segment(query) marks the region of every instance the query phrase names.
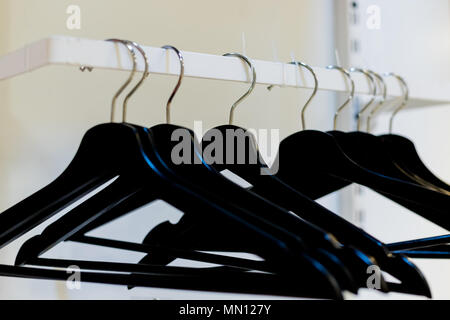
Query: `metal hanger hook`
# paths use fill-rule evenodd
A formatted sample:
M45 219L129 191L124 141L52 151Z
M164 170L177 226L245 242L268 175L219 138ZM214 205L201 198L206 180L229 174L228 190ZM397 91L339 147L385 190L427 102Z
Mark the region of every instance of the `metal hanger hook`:
M175 47L170 45L166 45L161 48L166 49L172 49L177 54L180 64L180 72L179 76L178 81L169 98L166 105L166 122L169 124L171 122L170 113L170 107L173 99L181 85L184 75L184 60L183 56L179 50Z
M144 71L142 76L138 83L132 88L125 98L123 102L123 110L122 121L126 123L126 115L128 103L128 101L130 98L142 84L149 74L148 69L149 71L149 62L146 54L142 47L138 44L136 42L125 40L126 42L138 50L141 54L144 60L145 68L144 66Z
M371 121L374 116L378 111L382 107L386 100L387 91L387 87L385 82L383 78L377 73L371 70L368 70L369 74L370 73L376 78L379 85L381 89L381 98L374 108L370 111L368 116L367 117L367 131L369 134L371 127Z
M249 59L245 56L241 54L237 53L227 53L222 56L231 56L240 58L242 60L247 63L250 68L252 75L252 79L250 88L249 88L245 94L241 96L238 100L234 102L231 108L229 118L229 122L230 126L233 123L234 115L235 108L252 92L256 84L256 71L253 65Z
M337 70L344 74L348 79L350 82L351 88L349 94L349 95L346 100L336 111L334 117L334 125L333 127L335 131L337 127L337 120L340 112L350 103L354 96L354 92L355 88L354 82L349 72L345 69L339 66L334 65L330 65L325 68L332 70Z
M136 55L132 45L128 42L124 40L118 39L108 39L105 41L109 41L117 43L117 42L122 44L125 45L129 52L133 60L133 65L132 70L128 78L122 86L121 86L113 97L111 105L111 117L110 121L113 122L114 120L116 102L118 98L123 91L129 84L132 80L135 74L136 70L137 61L136 60Z
M363 114L373 102L375 100L376 96L376 86L375 81L372 75L366 70L365 69L352 67L349 71L352 72L358 72L363 74L366 76L370 83L371 89L371 98L361 109L357 114L357 131L360 131L361 123L361 119Z
M395 109L391 115L389 123L389 133L392 133L393 125L393 121L395 117L398 113L400 111L405 107L409 98L409 89L407 84L405 80L400 76L394 73L390 72L385 74L385 77L389 77L392 76L396 78L399 82L402 87L404 93L402 101L400 105Z
M302 129L305 130L306 128L305 112L308 106L316 94L318 89L318 80L316 75L313 69L307 64L303 62L299 61L291 61L293 62L289 62L289 64L293 64L298 66L306 67L304 68L308 69L313 76L314 80L314 88L312 93L305 104L304 105L301 110L301 115Z

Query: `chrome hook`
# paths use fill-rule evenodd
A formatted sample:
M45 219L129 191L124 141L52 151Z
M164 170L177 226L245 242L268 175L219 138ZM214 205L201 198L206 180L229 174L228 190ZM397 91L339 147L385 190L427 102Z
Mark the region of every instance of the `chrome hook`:
M130 44L140 52L144 60L144 64L145 64L143 75L139 81L127 95L124 100L123 105L123 114L122 121L126 123L126 114L128 103L128 101L130 98L142 84L149 74L148 70L149 68L149 64L147 56L145 52L140 45L135 42L131 41L125 40L128 44Z
M295 65L304 67L309 70L312 75L313 75L314 81L314 88L312 93L305 104L304 105L301 110L301 115L302 129L304 130L306 129L306 125L305 114L306 109L316 94L316 93L318 89L318 82L317 77L313 69L307 64L300 61L291 61L293 62L289 62L289 64L293 64Z
M337 119L339 115L339 114L350 102L353 99L354 95L354 90L355 88L353 79L351 77L350 73L345 69L339 66L334 65L330 65L325 68L332 70L337 70L341 72L350 80L351 88L349 95L345 102L336 110L334 117L334 130L336 130L337 126Z
M407 84L405 80L400 76L394 73L390 72L391 73L386 73L385 76L388 77L392 76L396 78L400 83L403 89L404 94L403 97L401 104L394 110L390 118L389 125L389 133L392 133L393 123L393 121L395 117L398 113L400 111L405 107L409 98L409 89Z
M378 81L377 81L380 86L381 90L381 98L379 102L376 105L369 113L368 117L367 118L367 132L369 133L371 128L370 124L373 116L378 112L385 102L387 93L387 87L385 82L383 78L377 73L373 71L369 70L367 71L372 74Z
M170 109L171 103L173 99L181 85L182 80L184 76L184 60L183 56L179 50L173 46L169 45L166 45L161 48L166 49L170 49L174 50L178 57L180 64L180 73L177 84L176 85L169 98L166 105L166 121L169 125L171 119L170 116Z
M122 86L121 86L113 97L111 105L111 117L110 121L113 122L114 120L115 111L115 107L117 99L123 91L129 84L132 80L135 74L136 70L137 61L136 60L136 55L132 45L128 42L124 40L116 39L107 39L106 41L118 42L124 45L125 45L133 59L133 67L131 72L128 78Z
M350 67L350 72L359 72L365 75L369 80L372 88L371 93L371 98L368 103L365 104L357 114L357 131L360 131L361 123L361 119L362 115L373 102L375 100L376 94L376 86L374 78L372 76L367 70L359 68L352 67L351 69Z
M229 124L231 125L233 122L234 115L234 111L238 104L240 104L253 90L255 86L256 82L256 71L253 65L247 57L241 54L237 53L227 53L222 56L231 56L240 58L242 60L248 64L252 73L252 80L251 85L247 92L242 95L238 100L234 102L231 108L229 118Z

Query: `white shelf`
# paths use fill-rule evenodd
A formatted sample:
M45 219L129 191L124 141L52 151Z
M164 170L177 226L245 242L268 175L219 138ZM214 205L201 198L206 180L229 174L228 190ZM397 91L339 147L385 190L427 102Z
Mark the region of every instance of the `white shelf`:
M35 42L4 56L0 57L0 80L6 79L50 65L88 66L98 69L131 70L132 63L126 48L122 45L102 40L94 40L62 36L54 36ZM185 77L244 82L248 82L250 78L248 67L238 58L207 54L182 51L185 61ZM297 66L293 65L252 59L257 75L257 84L276 85L312 89L314 85L313 77L306 69L299 71ZM179 75L179 63L176 55L170 50L165 50L158 47L142 46L149 58L151 73L171 75ZM313 67L319 81L319 90L348 91L347 83L343 75L338 70L329 70L324 67ZM450 90L442 90L431 97L414 96L411 92L409 105L414 107L446 103L450 102ZM352 77L355 83L355 94L369 94L369 83L363 74L353 73ZM400 87L394 85L389 87L391 97L401 96ZM144 64L138 53L138 70L143 72Z

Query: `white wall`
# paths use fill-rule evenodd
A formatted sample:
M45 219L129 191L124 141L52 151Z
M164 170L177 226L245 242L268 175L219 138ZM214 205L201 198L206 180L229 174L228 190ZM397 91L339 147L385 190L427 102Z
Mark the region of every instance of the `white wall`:
M355 2L359 5L356 10L350 9L352 1L345 1L348 11L354 11L358 17L359 24L349 26L348 43L353 40L358 41L360 50L356 52L349 50L349 66L364 66L380 72L396 72L407 80L411 96L426 96L438 98L442 92L450 91L450 2L446 0L398 0L394 1L382 0L360 0ZM424 163L438 176L450 183L450 146L447 138L450 134L448 123L450 116L450 104L448 105L430 106L419 109L411 109L400 112L394 121L394 133L406 136L413 141ZM354 209L362 212L361 220L357 221L365 230L387 243L449 233L443 229L370 190L365 188L356 200ZM412 259L424 273L430 284L434 298L450 298L450 277L449 272L450 262L444 260ZM369 16L367 8L375 4L380 10L380 29L368 29L366 23ZM386 133L390 114L384 114L377 118L375 133ZM385 298L384 295L368 294L359 297ZM389 295L395 298L413 298L408 295ZM389 81L388 85L396 85L395 81Z

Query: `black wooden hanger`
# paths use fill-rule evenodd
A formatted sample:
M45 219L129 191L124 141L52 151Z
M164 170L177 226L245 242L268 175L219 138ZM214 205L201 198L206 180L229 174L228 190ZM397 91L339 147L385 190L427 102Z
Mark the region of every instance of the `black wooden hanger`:
M168 142L173 131L180 128L172 125L159 125L148 130L151 139L160 139L161 143L159 144L160 160L163 160L170 166L171 159L163 158L167 155L170 155L173 148ZM307 231L311 236L317 235L314 238L318 245L322 244L327 245L328 240L326 240L327 235L316 228L314 230L311 226L307 225L308 229L303 228L304 232L302 234L303 237ZM233 196L239 197L240 195L235 192L237 191L242 193L246 192L221 176L217 174L220 179L216 182L229 186L228 191L233 193L229 194L230 199L234 199ZM333 272L339 271L339 265L334 260L330 260L329 257L321 255L316 258L320 258L322 263L332 266ZM193 171L193 169L198 167L189 166L188 170L194 172L190 174L192 179L199 179L201 176L199 171ZM148 192L146 192L143 196L144 201L140 204L153 200L155 196ZM255 199L264 199L254 197L254 199L250 199L250 205L257 206L259 205ZM300 220L294 220L294 224L296 221L301 227L302 223ZM80 223L86 221L85 218L79 218ZM179 172L183 165L175 168ZM95 212L90 206L88 212ZM332 243L328 244L328 249L335 249L330 246ZM291 215L287 213L286 217L288 217L292 219ZM267 209L267 205L266 207L261 207L261 210ZM74 216L81 217L81 213ZM317 255L316 251L310 254ZM155 133L155 127L158 131L156 135ZM218 183L214 186L218 188ZM322 236L324 240L320 240ZM127 210L123 212L130 212ZM105 199L109 199L107 196ZM89 204L89 201L85 202ZM108 203L106 201L104 205ZM111 213L111 210L107 211ZM66 217L62 218L66 220ZM72 221L70 225L73 225ZM54 236L53 239L57 239ZM342 268L340 269L346 271Z
M166 151L159 154L152 149L155 145L152 141L151 131L127 124L121 124L134 131L135 139L128 141L126 152L122 154L121 163L123 171L119 173L118 179L94 197L85 202L97 205L106 205L106 207L92 207L99 211L85 210L83 215L75 215L71 212L63 217L66 223L55 223L50 226L39 236L26 243L18 256L17 263L21 264L43 252L61 240L65 240L85 225L103 213L110 207L125 200L140 190L138 181L147 183L147 185L156 178L160 179L160 183L155 190L146 188L146 191L166 200L171 191L170 199L178 205L184 199L183 206L196 203L196 210L202 209L195 200L199 197L193 191L163 177L167 174L172 175L165 167L160 165L161 160L160 155L167 156ZM239 223L244 223L250 231L257 231L268 242L265 246L265 253L271 252L277 255L281 263L281 257L288 253L292 253L292 248L297 248L296 256L300 266L305 264L312 268L318 264L301 253L302 247L302 242L299 237L288 236L286 232L272 224L268 224L250 214L245 217L247 221L242 221L242 209L240 217L223 210L218 210L217 205L212 204L205 199L201 198L209 214L220 212L231 219L235 219ZM321 273L329 281L333 280L329 273ZM290 242L290 244L281 242L279 236ZM289 254L292 267L297 265ZM145 155L142 160L138 154ZM157 151L165 151L162 149L157 147ZM166 136L166 144L170 136ZM111 203L111 199L115 199L115 203ZM161 139L161 129L158 136ZM272 230L268 235L267 229ZM285 250L278 250L284 246ZM130 153L134 158L129 157ZM326 271L322 267L321 271ZM153 138L157 136L154 133Z
M384 101L386 94L386 87L383 78L373 71L354 68L350 70L364 73L371 82L374 89L372 97L366 105L361 109L357 115L357 127L358 131L354 132L346 133L339 131L334 131L328 132L335 137L340 146L349 157L363 167L378 173L406 181L410 183L419 184L426 188L446 194L446 191L442 191L414 174L411 174L405 166L399 165L391 155L390 151L382 139L371 134L359 131L361 127L361 120L364 113L373 101L376 94L376 85L370 73L371 73L378 79L382 89L382 97L381 102L374 109L381 107ZM388 75L393 75L397 77L403 85L405 93L402 104L396 110L401 109L405 104L408 98L408 88L403 78L391 73ZM399 203L423 213L423 209L419 207L415 207L401 199L397 199ZM442 239L442 237L434 238L429 239L429 244L436 244L437 239ZM367 123L367 129L370 130L370 117L374 115L371 113L368 118ZM419 240L423 246L426 246L428 238ZM409 257L411 255L406 252L400 251ZM392 119L390 122L390 131L392 128ZM408 241L404 243L412 243Z
M279 218L287 218L284 223L284 226L288 224L294 226L294 225L301 226L302 221L294 219L290 214L284 214L281 212L275 217L279 219L278 220L277 224L284 222ZM325 245L327 249L333 249L327 243L319 239L325 239L326 235L324 233L323 235L315 238L311 238L316 246ZM300 229L297 228L297 233L303 237L301 238L305 240L310 238L307 233L311 234L311 232L304 228ZM251 90L251 88L247 93L236 102L233 107L230 116L231 121L232 119L232 115L235 108L240 101L242 101L245 96L248 95ZM246 204L252 203L252 205L256 206L260 204L249 198L245 201L254 201ZM236 198L229 193L230 201L232 198L234 202L237 201L238 197ZM304 225L311 230L315 230L315 233L319 234L317 229L311 229L312 226L308 225ZM220 176L221 182L225 182L229 185L231 183ZM234 186L237 191L241 193L243 191L235 186ZM267 210L267 208L261 207L262 213ZM195 175L191 177L195 180ZM271 216L271 221L274 219ZM248 64L251 66L251 63Z
M111 123L98 125L87 131L83 138L77 153L72 161L63 173L48 185L0 214L0 247L4 246L39 224L52 216L78 199L87 194L98 186L117 176L122 166L123 158L127 155L123 151L128 149L128 139L135 140L135 134L128 124ZM113 99L113 107L117 98L131 81L135 71L136 61L134 60L133 70L128 79L117 92ZM127 44L128 49L134 54L132 46ZM115 38L110 41L117 41Z
M387 259L386 250L379 241L371 237L341 218L328 211L316 203L310 200L292 188L279 174L285 168L282 163L279 163L280 171L273 176L269 175L261 175L262 166L254 165L252 169L245 166L215 165L218 170L228 168L235 173L247 180L253 184L252 190L270 199L274 199L283 206L291 210L296 214L320 226L336 235L341 242L346 243L344 239L351 240L347 243L351 245L353 240L359 239L353 243L356 246L360 245L360 249L367 253L375 255L377 262L381 264L381 261L391 268L390 272L395 273L399 277L404 277L406 283L421 283L425 285L422 289L417 289L422 293L429 294L429 290L420 271L415 267L411 269L411 264L400 257L391 260ZM296 161L299 156L291 151L298 149L298 147L293 147L281 157L283 149L280 145L280 150L278 155L279 159ZM226 130L226 126L218 127L222 132ZM295 171L296 166L292 166L293 174L297 177ZM302 111L302 122L304 123L304 108ZM408 281L407 275L410 276L409 280L419 277L414 281ZM208 137L202 143L208 144ZM409 271L403 271L399 272L403 267ZM286 175L289 176L289 170L285 170ZM301 174L296 180L302 180ZM274 183L272 188L270 182ZM274 179L278 180L275 184ZM309 104L312 97L308 101ZM300 157L304 156L300 153Z
M328 221L328 227L339 232L343 239L354 239L354 244L376 252L378 257L382 257L383 264L392 273L401 278L405 279L405 283L423 283L424 279L420 272L415 267L411 269L412 264L399 256L395 259L393 255L387 255L388 251L379 241L371 237L358 228L354 226L312 201L308 199L280 181L273 184L275 177L261 175L261 170L264 170L265 165L258 163L254 165L225 165L213 164L218 170L229 169L233 172L243 177L253 184L252 191L259 193L268 190L264 195L271 199L270 196L278 201L284 201L283 205L292 210L292 205L299 210L294 210L295 214L299 214L303 219L306 216L319 224ZM219 131L225 136L225 130L238 129L242 131L242 128L231 126L222 126L214 129ZM195 228L193 228L191 238L185 238L180 242L192 240L197 241L197 245L202 245L195 237ZM221 246L218 244L212 244L209 242L202 246L209 245L218 247L222 249L232 246L228 243ZM429 294L429 290L425 281L425 286L417 290L422 294ZM207 133L203 140L203 147L207 146L211 140ZM262 188L255 191L259 184L267 188ZM246 157L253 159L260 159L258 154L256 157ZM195 226L195 223L188 224L189 227ZM301 204L308 204L303 208ZM269 187L272 181L273 187ZM146 258L151 260L151 256ZM402 270L407 268L409 271ZM261 183L255 182L261 180ZM236 149L234 153L236 156Z
M246 225L245 229L250 233L259 234L261 240L267 247L267 252L274 252L280 262L289 255L290 264L300 267L308 268L317 276L308 275L317 279L315 285L323 286L324 292L328 292L331 287L333 292L339 290L335 281L329 273L323 268L317 268L318 264L301 253L296 254L296 259L290 257L289 248L293 243L287 245L274 236L258 228L258 224L267 230L270 226L264 225L257 219L254 224L247 221L206 201L193 192L164 178L164 174L157 165L157 160L146 152L142 138L145 131L128 124L115 124L111 123L97 126L90 130L85 136L75 158L71 165L57 181L46 187L44 191L34 194L31 199L26 199L2 217L9 227L2 225L4 231L2 245L14 239L53 214L67 204L106 181L118 175L118 183L113 183L114 187L108 189L103 195L113 196L116 201L122 201L137 191L134 179L129 178L139 168L148 168L145 173L140 179L160 182L157 188L159 192L172 192L175 199L180 195L189 196L190 203L200 202L207 206L209 214L223 214L226 219L236 219L237 223ZM26 257L30 252L45 251L51 244L51 237L43 235L26 243L18 256L18 262ZM66 236L74 231L69 225L62 225L55 224L46 233L57 237L62 235ZM13 221L24 218L25 222L20 223L16 226ZM301 246L301 240L294 240L296 248ZM27 209L25 218L21 209ZM64 194L61 190L65 190L69 193ZM171 278L176 281L176 276ZM53 198L56 194L57 200Z
M296 167L302 178L289 174L290 170L284 170L280 163L279 176L283 176L290 185L315 199L337 190L353 182L364 185L384 195L423 216L427 219L445 228L450 227L450 220L448 215L450 198L445 195L412 183L391 177L384 176L360 166L347 156L341 148L334 137L329 134L318 131L306 130L290 136L281 142L280 149L288 154L295 148L301 148L304 153L296 162L282 160L288 169ZM290 167L289 162L293 162Z
M436 187L437 191L441 191L450 192L450 186L432 173L422 161L417 151L413 142L405 137L393 134L386 134L379 136L382 142L398 166L407 172L423 181L427 182Z
M155 172L155 177L162 177L163 173L161 167L157 167L158 162L153 159L145 152L143 144L149 142L145 140L141 140L141 136L139 130L145 130L125 123L120 124L105 124L104 127L121 127L125 132L117 136L122 140L112 141L112 144L102 148L102 144L113 138L115 136L100 136L99 132L92 138L87 134L81 145L80 150L85 153L79 152L80 156L76 160L88 158L87 160L94 156L103 156L104 164L108 164L108 160L113 159L118 161L118 166L117 171L125 173L118 178L119 183L113 183L100 195L106 194L105 199L110 200L115 196L118 200L122 200L121 198L128 197L137 192L138 188L134 186L132 181L125 175L136 169L133 165L143 168L152 167L153 171L147 170L146 172L151 175ZM49 229L53 229L55 233L68 236L63 230L53 226ZM164 187L164 182L162 179L156 189L160 192ZM115 158L110 155L110 152L118 149L119 151ZM83 143L91 143L90 148L84 147ZM128 96L130 96L140 84L139 82ZM70 225L60 226L67 229L74 227ZM172 196L177 199L177 194ZM144 76L141 80L147 75L144 71ZM130 188L124 188L121 184ZM123 139L128 136L128 140ZM97 150L97 153L92 152ZM118 158L119 154L122 157ZM144 157L139 156L144 154ZM84 214L89 217L87 213ZM75 227L80 228L80 226Z
M377 95L377 87L374 78L377 79L381 87L382 98L374 110L381 107L384 102L386 95L386 86L382 77L373 71L357 68L351 68L349 72L360 72L366 75L371 84L372 89L372 94L371 98L361 110L357 113L357 131L353 132L345 133L341 131L331 131L328 133L332 134L349 157L360 165L368 169L387 176L397 178L412 183L418 184L431 190L438 191L450 195L450 193L440 189L414 173L411 173L407 166L407 160L406 165L398 162L391 154L393 150L388 149L389 144L384 143L382 138L361 131L361 120L363 115L372 103ZM395 75L405 87L405 94L400 109L404 106L408 98L408 91L405 81L399 76ZM369 131L370 125L370 114L367 121L367 128ZM340 112L339 110L336 115Z
M429 289L420 271L415 267L415 272L405 265L413 266L409 261L404 260L400 255L390 261L394 256L390 254L387 248L384 244L342 218L320 207L317 203L303 201L301 207L299 202L302 195L296 190L292 188L296 183L305 180L303 175L290 179L288 170L284 171L280 170L274 175L285 183L285 188L280 190L279 194L267 191L265 195L271 194L282 201L286 201L285 206L301 216L331 232L343 243L352 244L366 253L372 254L383 269L398 277L408 274L413 278L416 276L423 280L415 281L408 281L407 277L404 278L406 286L412 283L423 283L424 287L418 289L418 292L429 292ZM298 147L284 148L282 141L277 159L286 159L294 161L296 156L302 158L305 156ZM302 109L301 113L302 124L302 128L306 127L305 115L306 109L315 93L315 90L309 99ZM346 102L336 112L334 121L336 124L337 116L339 113L353 97L353 88ZM299 64L308 69L312 74L317 84L317 79L313 70L306 64L299 62ZM292 164L292 169L295 173L295 168L301 166L302 163ZM289 197L283 196L292 192L292 199L297 198L297 201L289 200ZM402 264L409 272L404 272L400 271ZM278 163L278 167L283 170L285 168L282 163ZM302 208L308 208L313 206L315 210L301 210ZM305 188L298 188L307 192L310 191ZM315 183L309 186L314 189ZM315 148L311 148L311 152L315 152ZM265 191L262 187L258 192ZM329 69L333 69L336 67L330 66ZM308 178L308 172L304 175ZM298 150L298 153L291 150ZM324 188L328 187L325 183ZM288 181L292 182L291 186Z
M92 189L96 185L106 181L115 174L110 169L124 169L120 150L124 156L131 147L130 142L134 136L133 129L129 125L121 124L106 124L95 127L88 132L83 139L82 146L69 169L52 184L12 209L1 215L2 245L16 238L52 214L51 209L62 206L64 201L78 197L88 189ZM131 284L140 285L151 284L155 286L165 283L165 286L174 287L180 286L186 288L186 284L193 281L173 281L181 276L189 277L188 271L170 276L160 277L156 281L154 276L143 277L139 276L133 278L117 275L114 279L111 274L107 276L100 274L86 273L83 280L88 281ZM58 279L55 271L7 266L1 266L2 275L17 276L23 276ZM201 281L199 281L200 286L205 286ZM56 200L58 201L47 204L45 203ZM192 284L193 289L197 286ZM171 281L171 286L167 285ZM110 160L101 162L103 160Z
M359 165L376 173L402 180L409 183L418 184L431 190L438 191L437 188L416 176L409 173L394 161L380 138L360 131L362 114L366 111L373 101L376 95L376 85L371 73L383 84L383 97L381 101L383 102L386 94L385 85L382 77L372 71L352 67L351 72L362 72L367 76L371 83L373 90L372 97L369 101L357 114L357 127L358 131L354 132L346 133L339 131L330 131L329 133L334 136L339 145L346 154L349 157ZM385 193L379 192L387 197L410 209L417 213L427 217L428 208L412 203L406 199L397 198ZM338 189L348 184L343 181L336 180L326 184L329 189L334 187ZM348 100L340 107L336 113L334 121L334 127L336 128L337 117L341 111L351 99L353 96L353 88ZM340 69L343 73L349 76L341 67ZM382 106L379 103L377 107Z
M134 208L126 207L126 204L125 207L121 209L123 210L118 211L114 209L113 210L109 210L107 214L106 214L96 222L92 222L88 229L84 229L80 230L79 234L80 234L89 230L89 228L92 228L108 221L111 219L113 219L118 216L122 215L124 213L129 212L129 210ZM141 205L147 201L149 200L144 197L146 197L144 194L142 201L143 202L138 205ZM261 168L257 168L258 173L259 175L260 169ZM359 271L363 272L364 268ZM348 255L349 251L348 253L347 251L347 257ZM366 259L366 261L368 260L370 259Z
M412 141L404 137L398 135L392 134L393 121L397 113L403 109L407 104L409 96L409 89L405 80L400 76L392 72L386 74L387 77L391 76L396 78L402 87L404 94L401 104L397 107L395 109L390 118L389 127L389 134L382 135L380 136L381 140L393 159L397 166L410 175L418 182L430 185L439 191L446 193L450 192L450 186L445 182L440 179L433 174L422 161ZM381 104L378 109L375 109L370 113L367 121L368 125L368 131L370 128L370 120L381 107Z

